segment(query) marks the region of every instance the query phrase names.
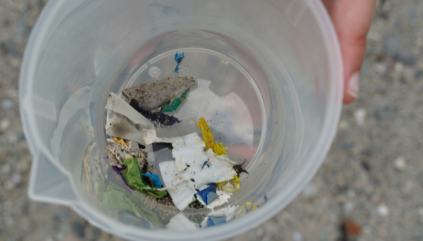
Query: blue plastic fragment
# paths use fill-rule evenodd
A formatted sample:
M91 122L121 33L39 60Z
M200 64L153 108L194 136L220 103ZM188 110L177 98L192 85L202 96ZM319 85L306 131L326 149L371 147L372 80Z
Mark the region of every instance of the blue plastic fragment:
M216 191L217 185L215 184L210 184L209 187L201 191L199 190L197 190L197 193L202 199L206 204L207 205L212 201L218 197L217 193L216 195ZM209 198L210 196L210 200Z
M144 173L141 175L148 177L150 177L153 181L154 187L158 188L162 187L162 182L159 177L158 175L154 174L148 174Z
M211 227L217 225L223 224L226 223L226 216L222 216L218 217L209 216L208 220L207 221L207 227Z
M180 55L180 53L176 53L175 56L175 60L177 63L177 65L174 72L177 73L179 73L179 66L182 61L184 58L184 53L183 51Z
M208 203L210 203L214 200L219 197L215 192L209 192L207 196Z
M207 161L205 161L202 167L202 169L207 165L209 167L210 167L208 163L208 159Z

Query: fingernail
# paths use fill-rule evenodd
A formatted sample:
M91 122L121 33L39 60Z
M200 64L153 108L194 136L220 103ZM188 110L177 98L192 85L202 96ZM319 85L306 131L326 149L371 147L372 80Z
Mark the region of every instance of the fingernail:
M350 78L348 82L348 87L347 92L351 97L356 98L357 98L359 91L359 84L360 76L359 72L355 72Z

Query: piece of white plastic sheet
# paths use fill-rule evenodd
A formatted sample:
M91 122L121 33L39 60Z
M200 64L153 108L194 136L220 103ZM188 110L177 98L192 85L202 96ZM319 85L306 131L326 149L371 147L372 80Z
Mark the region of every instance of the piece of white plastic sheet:
M105 128L108 135L117 137L137 142L146 145L152 144L152 143L157 141L156 130L154 126L151 121L146 118L139 113L132 107L122 99L115 94L110 92L105 108L108 110L107 115L107 119Z

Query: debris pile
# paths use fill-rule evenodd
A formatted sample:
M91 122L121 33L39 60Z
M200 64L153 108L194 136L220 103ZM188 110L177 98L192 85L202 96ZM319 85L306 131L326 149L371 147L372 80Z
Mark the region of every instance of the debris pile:
M240 189L240 176L241 172L249 173L242 167L245 163L238 165L227 156L226 149L222 143L215 142L213 134L204 117L200 118L196 124L201 131L202 137L195 132L184 136L169 138L159 138L156 134L156 129L176 125L184 121L168 114L178 111L188 97L189 93L198 83L195 78L186 76L179 76L179 67L185 55L176 53L175 58L177 65L175 69L175 76L156 80L151 82L128 88L122 91L122 98L114 93L110 93L105 107L107 111L105 131L108 136L107 143L107 159L113 170L121 178L123 183L132 190L156 199L167 198L171 197L173 203L181 212L187 207L206 207L213 210L207 220L207 226L211 226L228 221L236 216L242 216L247 212L255 209L255 205L248 203L241 206L227 207L218 211L214 211L215 208L227 203L233 194ZM164 161L155 166L159 170L152 172L153 166L148 163L148 154L143 148L154 143L171 143L173 160ZM107 188L102 186L99 196L106 197L111 193L119 194L113 199L108 199L103 208L113 207L118 201L116 198L122 196L122 200L130 209L148 216L145 210L132 206L138 202L132 197L125 197L120 187ZM157 222L155 217L151 222Z

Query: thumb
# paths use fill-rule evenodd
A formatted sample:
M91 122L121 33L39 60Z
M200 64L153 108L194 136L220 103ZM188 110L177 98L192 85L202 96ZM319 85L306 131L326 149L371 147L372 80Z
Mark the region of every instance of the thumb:
M344 66L344 96L343 103L348 104L354 102L358 96L359 90L360 71L366 48L366 38L371 22L376 0L323 0L332 19L335 29L337 33L341 49Z

